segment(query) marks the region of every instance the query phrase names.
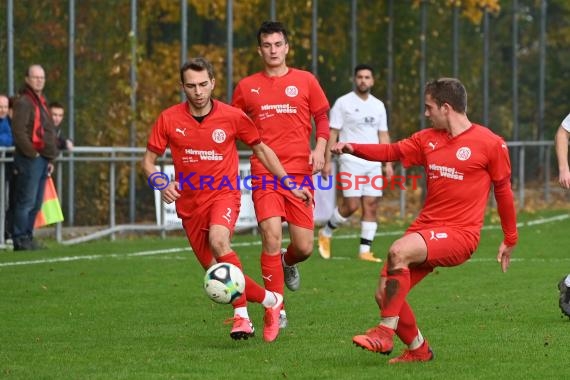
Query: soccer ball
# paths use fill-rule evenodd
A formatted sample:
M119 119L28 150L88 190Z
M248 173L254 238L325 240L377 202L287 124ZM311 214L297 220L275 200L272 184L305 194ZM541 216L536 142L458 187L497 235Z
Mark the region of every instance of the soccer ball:
M204 279L204 290L210 299L217 303L226 304L232 303L244 293L245 287L245 279L241 270L235 265L228 263L217 263L209 268L206 272Z

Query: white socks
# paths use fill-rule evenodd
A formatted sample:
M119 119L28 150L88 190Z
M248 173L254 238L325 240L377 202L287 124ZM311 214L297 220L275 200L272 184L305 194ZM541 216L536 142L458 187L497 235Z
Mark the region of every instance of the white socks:
M247 307L239 307L234 309L234 316L239 316L243 318L249 319L249 317Z
M360 254L372 251L371 250L371 244L363 244L364 242L368 243L373 241L375 234L377 230L378 224L375 222L361 221L361 242L359 252Z
M417 348L421 347L424 342L424 339L421 333L418 328L418 335L414 339L408 346L409 349L412 350L419 349Z
M398 325L399 317L386 317L381 319L380 325L387 327L393 330L396 330ZM414 350L419 348L423 345L424 341L424 338L419 329L417 335L413 340L408 346L409 350Z
M348 218L343 217L339 212L338 208L337 206L334 210L332 215L330 219L322 230L323 235L330 238L332 236L334 229L336 229L339 225L344 224L347 220Z
M278 304L282 299L282 297L280 294L270 291L266 290L265 292L265 296L263 301L262 304L265 308L272 308Z
M393 330L396 330L398 324L399 318L400 317L383 317L381 320L380 325L386 326L387 327Z

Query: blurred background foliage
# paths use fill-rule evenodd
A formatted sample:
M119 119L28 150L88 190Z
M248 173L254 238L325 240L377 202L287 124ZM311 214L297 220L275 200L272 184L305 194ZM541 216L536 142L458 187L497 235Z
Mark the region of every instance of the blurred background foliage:
M161 110L181 100L179 87L181 2L174 0L138 1L137 40L133 40L131 32L131 2L127 0L82 0L76 2L74 131L76 146L129 146L131 124L136 125L136 145L144 148L149 129ZM427 79L452 75L452 11L457 5L460 9L459 77L466 85L469 95L469 117L476 122L482 122L483 104L483 52L482 11L485 6L490 12L490 128L510 140L513 128L512 79L512 1L486 0L427 0ZM270 0L234 0L233 37L233 78L227 78L226 0L188 0L188 56L202 55L211 60L217 69L215 97L226 101L227 80L235 84L243 77L262 68L256 49L256 32L260 22L270 18ZM33 63L43 64L47 75L46 96L68 105L68 47L69 1L63 0L14 0L15 76L16 90L22 85L26 68ZM418 129L421 112L420 75L420 0L394 1L394 64L393 101L389 105L391 135L395 140L404 137ZM335 99L351 89L351 0L318 0L318 77L332 105ZM545 139L551 139L561 120L570 110L570 3L566 0L549 0L547 11ZM538 135L539 41L540 0L518 0L519 45L516 51L519 70L519 120L521 140L536 140ZM358 0L357 5L357 62L372 64L377 70L374 94L383 100L386 94L388 21L387 0ZM282 0L275 2L277 19L285 23L290 31L289 65L308 70L312 68L311 29L312 0ZM76 178L78 189L83 188L93 199L77 199L78 208L107 192L105 171L95 165L85 165L81 170L84 176ZM0 3L0 60L7 63L7 1ZM137 87L130 85L131 45L134 41L137 53ZM119 176L117 191L121 197L129 193L128 169L126 165ZM6 64L0 66L0 92L8 92L8 82ZM103 200L97 207L104 216L85 215L83 222L95 223L104 218L106 204ZM130 99L132 91L136 91L137 112L132 114ZM145 187L146 182L141 173L139 186ZM93 186L93 177L100 180L99 186ZM67 118L64 129L70 126Z

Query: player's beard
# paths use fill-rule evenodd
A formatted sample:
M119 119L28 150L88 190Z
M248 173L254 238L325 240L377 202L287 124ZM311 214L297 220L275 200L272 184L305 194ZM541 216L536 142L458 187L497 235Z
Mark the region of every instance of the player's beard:
M368 86L364 86L358 86L356 87L356 91L361 95L366 95L370 93L370 87Z

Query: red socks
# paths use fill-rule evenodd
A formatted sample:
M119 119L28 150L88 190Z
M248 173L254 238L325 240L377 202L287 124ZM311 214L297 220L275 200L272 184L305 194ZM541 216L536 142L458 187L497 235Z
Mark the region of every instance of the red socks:
M389 270L387 275L385 291L382 298L382 304L381 317L396 317L400 316L401 309L406 301L406 297L410 289L410 272L408 268L403 268L390 271Z
M264 281L265 289L282 294L284 293L284 275L281 260L281 254L273 255L269 255L262 251L261 258L261 264L262 276Z
M406 300L400 311L397 329L396 328L396 333L403 343L407 345L411 344L418 334L418 329L415 317L411 308Z

